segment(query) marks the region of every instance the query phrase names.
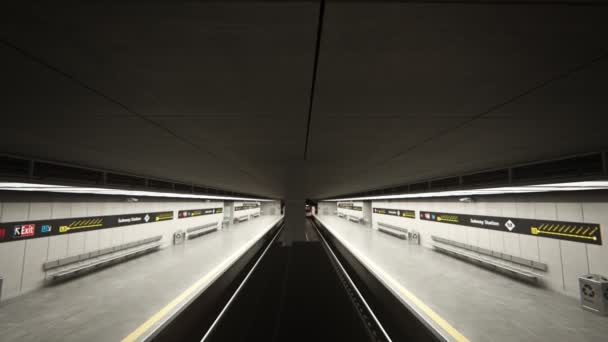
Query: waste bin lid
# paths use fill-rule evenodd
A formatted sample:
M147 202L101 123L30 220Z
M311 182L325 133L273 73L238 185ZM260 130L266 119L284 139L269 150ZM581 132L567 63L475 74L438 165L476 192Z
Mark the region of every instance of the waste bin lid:
M599 282L608 282L608 278L598 274L587 274L580 277L583 278L587 280Z

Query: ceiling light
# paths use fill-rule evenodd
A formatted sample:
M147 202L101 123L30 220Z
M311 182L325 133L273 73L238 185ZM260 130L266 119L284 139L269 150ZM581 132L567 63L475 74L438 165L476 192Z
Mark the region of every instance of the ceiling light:
M176 198L195 199L218 200L233 200L256 201L273 201L268 199L250 198L238 197L220 196L202 195L178 193L150 191L136 190L124 190L107 188L89 187L70 186L46 184L7 182L0 182L0 190L9 191L22 191L45 192L63 193L84 194L114 195L129 196L134 198L139 197L155 197Z
M559 191L574 191L603 190L608 189L608 181L584 181L580 182L571 182L544 184L521 186L511 186L465 190L459 190L443 191L393 195L375 196L337 199L329 200L329 201L373 200L398 199L442 197L462 196L464 197L476 195L494 195L507 194L530 193L552 192Z

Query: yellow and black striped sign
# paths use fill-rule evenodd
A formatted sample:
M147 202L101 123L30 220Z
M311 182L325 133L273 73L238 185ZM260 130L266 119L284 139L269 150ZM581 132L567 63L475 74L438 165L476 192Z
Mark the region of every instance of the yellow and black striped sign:
M509 233L513 233L580 242L599 245L602 245L601 231L599 223L584 223L557 221L526 219L505 217L483 216L463 214L432 212L424 212L420 211L420 219L425 220L466 226L501 231Z
M570 237L578 240L601 241L600 226L596 224L568 223L561 224L557 223L541 223L536 226L531 226L531 234L533 235L553 237Z
M373 212L374 214L378 214L396 216L408 218L415 219L416 215L414 210L400 209L375 208L373 208Z

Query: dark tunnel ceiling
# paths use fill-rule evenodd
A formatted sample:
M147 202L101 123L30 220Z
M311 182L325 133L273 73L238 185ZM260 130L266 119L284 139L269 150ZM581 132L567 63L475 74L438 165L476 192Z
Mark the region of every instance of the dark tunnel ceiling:
M2 115L1 152L5 152L213 186L274 197L322 197L518 163L606 149L605 127L608 122L608 7L600 3L522 3L429 2L328 1L325 7L306 159L304 154L319 14L319 2L137 2L97 2L63 5L59 2L4 8L0 15Z

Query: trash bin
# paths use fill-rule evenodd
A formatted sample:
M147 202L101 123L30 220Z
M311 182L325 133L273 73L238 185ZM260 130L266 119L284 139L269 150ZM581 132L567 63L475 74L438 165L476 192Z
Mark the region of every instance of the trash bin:
M597 274L589 274L579 277L579 285L581 305L583 308L597 313L603 315L608 315L608 278Z
M184 243L185 239L185 233L183 230L179 230L175 232L173 236L173 243L176 245Z
M408 234L408 242L412 244L420 244L420 236L418 232L416 231L409 231Z

